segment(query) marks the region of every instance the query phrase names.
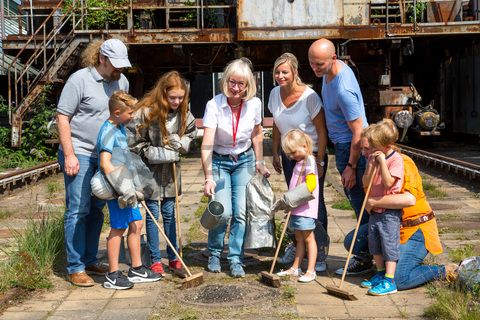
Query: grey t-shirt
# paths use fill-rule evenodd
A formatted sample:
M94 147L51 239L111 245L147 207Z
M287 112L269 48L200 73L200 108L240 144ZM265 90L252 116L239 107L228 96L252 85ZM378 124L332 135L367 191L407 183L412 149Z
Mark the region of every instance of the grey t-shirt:
M96 157L95 146L99 129L103 123L109 116L108 101L110 96L117 90L129 91L129 82L122 73L120 80L107 82L102 77L95 68L83 68L71 75L67 81L62 91L57 108L58 113L71 117L70 125L72 141L75 154L79 154Z

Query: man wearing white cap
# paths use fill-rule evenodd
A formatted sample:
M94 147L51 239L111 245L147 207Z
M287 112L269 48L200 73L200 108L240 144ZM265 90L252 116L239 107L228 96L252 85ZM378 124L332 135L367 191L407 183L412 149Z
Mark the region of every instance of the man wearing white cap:
M99 238L103 222L103 208L106 203L91 196L90 181L98 166L98 161L95 149L96 138L101 125L109 116L108 101L110 96L117 90L128 92L129 86L128 80L122 73L125 67L131 67L126 46L123 42L117 39L92 42L85 50L82 55L82 63L85 67L72 74L67 81L62 91L57 108L57 120L60 142L60 146L58 156L60 165L64 173L66 197L66 211L64 216L65 242L67 257L67 267L68 277L72 284L84 287L93 286L95 281L85 272L104 275L108 270L105 266L99 265L96 257L98 250Z

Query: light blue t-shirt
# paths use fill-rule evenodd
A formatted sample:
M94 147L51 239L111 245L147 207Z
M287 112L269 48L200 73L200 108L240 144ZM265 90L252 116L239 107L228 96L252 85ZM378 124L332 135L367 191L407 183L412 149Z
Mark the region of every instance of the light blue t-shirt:
M125 126L121 124L117 126L113 124L107 120L101 126L98 134L96 147L98 158L101 152L106 151L110 153L113 153L114 148L119 148L128 151L128 147L126 131Z
M351 68L341 61L337 60L342 66L340 72L328 83L326 83L326 76L323 77L322 95L328 132L329 137L333 143L344 143L351 142L352 137L352 133L346 122L355 120L361 117L363 121L363 128L368 126L362 94L356 78Z

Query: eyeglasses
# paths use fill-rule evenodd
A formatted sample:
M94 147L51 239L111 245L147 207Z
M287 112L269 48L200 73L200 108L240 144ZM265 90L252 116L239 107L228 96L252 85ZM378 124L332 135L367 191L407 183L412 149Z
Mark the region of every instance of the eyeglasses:
M245 88L246 84L243 82L238 82L234 80L229 79L228 83L231 88L235 88L233 87L238 86L238 88L242 90L243 89Z

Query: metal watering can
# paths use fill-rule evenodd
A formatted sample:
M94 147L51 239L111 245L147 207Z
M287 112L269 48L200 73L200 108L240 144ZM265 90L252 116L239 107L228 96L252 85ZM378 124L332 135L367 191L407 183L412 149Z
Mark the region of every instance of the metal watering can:
M223 215L224 211L224 207L220 202L215 200L213 195L212 195L206 209L205 210L200 220L201 225L205 228L209 230L211 230L215 228L220 224L222 215Z

